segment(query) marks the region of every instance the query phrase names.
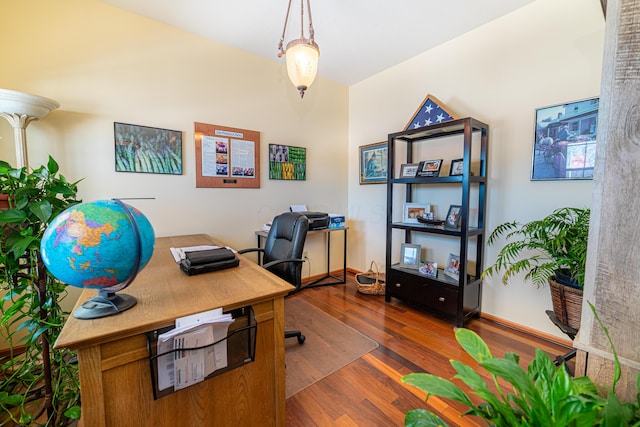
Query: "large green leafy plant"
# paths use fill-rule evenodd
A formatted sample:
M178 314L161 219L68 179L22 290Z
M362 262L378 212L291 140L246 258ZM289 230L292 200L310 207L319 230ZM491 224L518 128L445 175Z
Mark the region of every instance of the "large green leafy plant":
M488 245L495 244L502 236L508 241L499 252L495 263L483 271L483 276L503 271L502 281L505 285L514 276L525 271L525 280L530 280L539 287L544 286L549 278L560 272L568 276L575 281L576 287L582 289L584 282L589 227L590 209L585 209L566 207L555 210L546 217L523 224L516 221L501 224L492 232L488 239Z
M405 375L401 381L427 392L427 403L430 396L438 396L459 402L469 408L464 414L481 417L491 426L546 426L550 427L581 426L640 426L640 396L633 402L622 403L614 393L616 385L620 378L620 364L609 333L595 312L595 308L590 304L593 312L609 340L615 363L615 374L610 390L602 394L588 377L571 378L563 366L556 366L545 353L537 348L535 357L526 370L519 365L519 356L514 353L507 353L504 358L494 357L485 343L477 334L467 329L457 329L455 333L456 339L463 349L490 374L493 384L488 384L474 369L458 361L451 360L451 364L457 373L454 377L467 385L483 402L476 405L463 390L452 382L430 374L420 373ZM436 415L423 409L408 411L405 418L405 426L412 427L446 426L445 422ZM505 380L510 386L504 386Z
M52 348L69 313L63 310L60 303L66 294L65 285L48 273L40 258L40 243L46 227L60 212L77 203L77 183L70 183L59 172L59 166L53 158L49 157L48 163L29 172L24 168L14 168L4 161L0 161L0 194L7 196L8 207L0 211L0 223L2 230L0 237L0 277L2 286L0 305L0 335L8 348L8 356L0 358L0 425L67 425L70 419L79 418L79 387L77 366L73 361L74 356L69 350Z

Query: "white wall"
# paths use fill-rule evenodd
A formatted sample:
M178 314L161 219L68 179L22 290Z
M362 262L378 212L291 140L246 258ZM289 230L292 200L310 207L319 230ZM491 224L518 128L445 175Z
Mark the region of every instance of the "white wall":
M354 250L350 252L350 265L363 270L372 259L383 264L385 243L385 185L358 185L358 146L385 140L388 133L402 130L427 94L432 94L461 117L471 116L490 124L488 218L489 231L505 221L517 220L525 222L545 215L557 207L568 206L586 207L591 205L592 181L530 181L535 108L597 96L599 92L604 34L604 21L599 2L594 0L538 0L527 6L364 81L350 87L349 168L354 172L349 174L349 217L354 230ZM552 308L548 289L537 289L531 284L516 279L505 288L496 277L484 280L483 312L545 332L566 338L547 318L544 311ZM486 248L485 266L495 261L499 246Z
M46 163L49 153L60 163L62 173L70 180L80 180L80 196L86 201L116 197L151 197L155 200L130 201L149 217L158 236L198 233L207 233L236 248L256 246L254 230L293 204L307 203L312 210L331 212L347 212L348 87L317 78L303 100L288 79L284 62L277 59L275 52L278 36L274 34L274 60L270 61L176 29L93 0L67 0L60 2L24 1L3 3L0 18L0 87L44 96L58 101L62 106L42 120L29 125L27 132L31 168ZM261 189L229 189L195 188L195 162L194 121L257 131L261 133ZM114 172L114 121L183 131L183 176ZM277 181L268 179L268 143L307 147L307 181ZM324 242L318 236L309 237L310 275L320 274L325 266ZM0 157L15 165L12 129L5 120L0 120Z

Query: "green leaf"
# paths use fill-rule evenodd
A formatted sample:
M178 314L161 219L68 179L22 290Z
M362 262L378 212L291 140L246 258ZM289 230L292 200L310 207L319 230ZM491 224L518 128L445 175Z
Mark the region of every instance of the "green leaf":
M491 352L485 342L474 332L465 328L457 328L455 331L455 336L457 341L464 350L475 360L481 363L485 360L492 358Z
M52 156L49 156L48 160L47 167L48 170L51 175L55 175L57 174L59 170L59 166Z
M428 395L434 395L460 402L468 406L473 406L473 404L467 395L462 390L452 383L448 381L433 375L425 373L416 373L412 374L409 374L402 377L402 382L416 387L428 393Z
M0 393L0 402L4 407L4 405L12 407L16 407L20 405L21 405L25 398L26 397L21 395L15 394L9 394L5 391L1 392Z
M39 200L41 201L36 201L30 204L29 209L39 220L41 222L46 224L52 216L52 205L46 200Z
M76 405L67 409L64 413L65 416L71 419L79 420L81 416L81 410L80 406Z
M407 412L405 416L405 422L404 420L405 427L443 427L448 425L436 415L423 409L416 409Z
M16 209L8 209L8 210L0 212L0 223L21 223L26 220L27 216L23 211Z

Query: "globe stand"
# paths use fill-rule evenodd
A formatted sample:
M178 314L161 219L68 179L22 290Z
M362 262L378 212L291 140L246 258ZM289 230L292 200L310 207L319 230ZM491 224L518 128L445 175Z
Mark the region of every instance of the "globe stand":
M133 296L125 294L117 294L114 292L103 291L99 291L98 296L92 298L79 307L74 312L74 317L81 320L100 318L118 314L129 309L136 305L137 299Z

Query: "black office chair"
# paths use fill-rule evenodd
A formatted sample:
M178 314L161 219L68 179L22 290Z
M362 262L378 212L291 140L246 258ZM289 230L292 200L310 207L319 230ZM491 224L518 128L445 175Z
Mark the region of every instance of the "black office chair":
M296 212L286 212L274 217L264 248L251 248L239 250L240 254L257 251L262 253L262 266L279 277L295 286L294 292L301 288L302 266L304 262L302 258L303 249L308 229L308 218L303 214ZM305 337L300 331L285 331L285 338L296 337L300 344L304 343Z

